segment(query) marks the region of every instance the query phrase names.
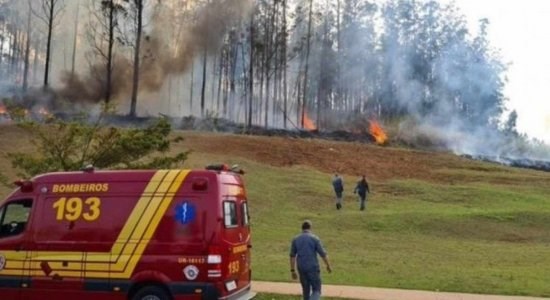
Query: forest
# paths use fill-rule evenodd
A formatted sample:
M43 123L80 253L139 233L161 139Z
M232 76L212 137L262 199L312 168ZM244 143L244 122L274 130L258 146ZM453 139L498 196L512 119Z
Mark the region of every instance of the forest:
M291 129L352 130L365 120L377 120L407 124L411 120L420 127L441 130L450 144L458 140L476 153L510 144L508 137L528 142L516 129L517 112L507 110L505 93L507 64L488 39L490 20L482 19L472 26L453 2L410 0L367 1L361 0L99 0L1 0L0 8L0 94L34 109L45 109L55 112L87 109L98 103L115 103L120 114L131 117L161 114L176 117L190 116L219 118L250 126ZM484 141L481 150L478 142L467 142L473 136Z

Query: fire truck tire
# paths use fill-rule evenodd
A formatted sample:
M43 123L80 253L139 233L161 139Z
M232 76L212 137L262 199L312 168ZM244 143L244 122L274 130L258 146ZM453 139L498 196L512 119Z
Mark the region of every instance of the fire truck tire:
M166 290L160 287L156 286L145 286L137 291L137 292L132 298L132 300L171 300L171 296L166 292Z

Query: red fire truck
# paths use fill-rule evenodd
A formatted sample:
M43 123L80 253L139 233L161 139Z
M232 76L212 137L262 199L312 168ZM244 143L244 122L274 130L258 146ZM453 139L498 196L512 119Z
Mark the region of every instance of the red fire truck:
M254 296L251 289L249 210L244 185L239 173L231 170L224 165L210 166L207 170L111 171L97 171L90 169L79 172L49 173L29 180L17 182L18 188L0 204L0 300L25 300L64 299L68 300L123 299L137 300L218 299L250 299Z

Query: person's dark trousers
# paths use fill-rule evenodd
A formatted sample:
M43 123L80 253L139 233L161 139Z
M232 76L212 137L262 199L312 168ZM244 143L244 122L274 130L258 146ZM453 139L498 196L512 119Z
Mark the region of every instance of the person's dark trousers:
M335 191L336 195L336 206L337 210L341 209L342 208L343 192L344 191Z
M313 271L305 272L299 271L300 282L301 282L303 293L303 300L319 300L321 295L321 280L319 271Z
M360 200L360 210L365 210L367 200L366 199L366 194L359 194Z

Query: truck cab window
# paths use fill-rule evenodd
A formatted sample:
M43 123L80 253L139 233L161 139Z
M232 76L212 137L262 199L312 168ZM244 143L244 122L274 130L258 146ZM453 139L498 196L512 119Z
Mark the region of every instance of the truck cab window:
M239 226L238 225L238 223L236 202L230 201L225 201L224 204L224 221L225 227L230 228Z
M3 238L17 235L23 233L26 227L29 218L30 212L32 205L32 200L23 200L21 201L12 202L1 208L0 209L0 238Z

